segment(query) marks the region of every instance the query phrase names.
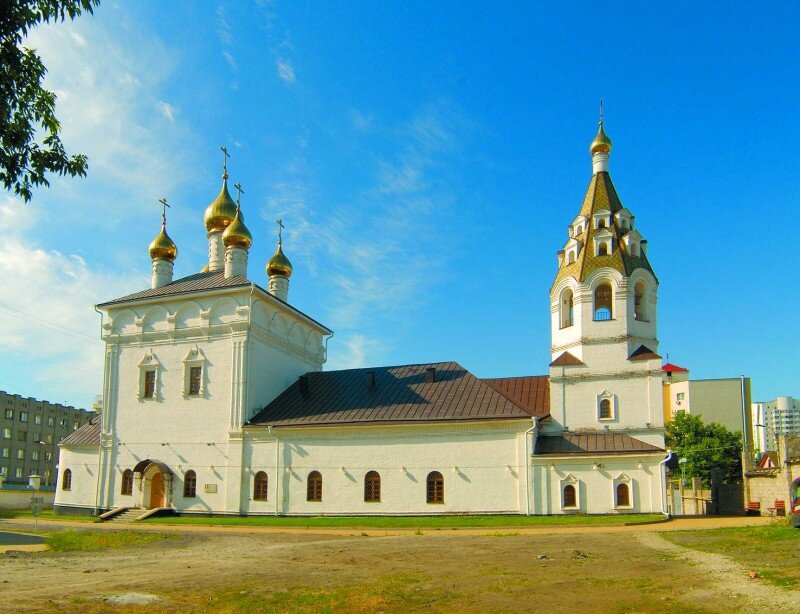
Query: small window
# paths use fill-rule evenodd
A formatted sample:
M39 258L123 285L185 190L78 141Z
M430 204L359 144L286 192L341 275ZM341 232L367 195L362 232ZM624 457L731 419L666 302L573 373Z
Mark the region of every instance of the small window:
M313 471L308 475L307 482L307 501L314 502L322 502L322 475L317 471Z
M365 475L364 486L364 502L380 502L381 479L379 473L375 471L370 471Z
M608 255L608 246L607 242L603 242L599 244L598 251L598 256L604 256Z
M70 491L71 489L72 473L70 469L66 469L63 474L62 481L62 490L66 491Z
M566 289L562 295L560 310L561 328L566 328L573 325L573 293L571 289Z
M16 456L18 460L24 460L25 458L25 450L23 449L19 449L17 450L17 454Z
M609 399L602 399L600 402L600 419L611 419L612 415L611 400Z
M121 495L131 495L133 490L133 470L127 469L122 473L121 490Z
M22 442L26 441L27 433L27 431L23 431L21 430L17 432L17 440L21 442Z
M9 458L10 456L10 449L7 447L3 448L2 449L2 458Z
M598 228L605 228L606 226L606 220L604 219L600 219L598 223Z
M11 439L12 436L10 428L4 428L3 431L3 438L6 439Z
M189 368L189 388L188 395L199 395L201 389L202 367L198 366L194 366Z
M39 461L39 454L38 450L32 450L31 453L31 460L34 461Z
M577 507L577 501L576 490L575 485L569 484L564 487L563 494L563 508L573 508Z
M22 411L21 411L19 415L19 421L22 422L27 422L28 420L28 412Z
M0 466L0 476L4 476L7 475L8 469L8 467L4 466Z
M634 291L634 314L635 320L642 321L646 321L645 306L645 287L644 282L640 281L635 284Z
M20 467L15 470L15 477L18 478L22 478L23 476L23 469ZM64 489L67 490L69 490L69 488Z
M51 462L53 457L53 453L51 452L46 452L45 454L45 458L46 462Z
M595 321L607 321L612 319L612 291L611 286L607 283L603 283L598 286L595 291L594 318Z
M13 414L14 416L13 409L6 409L5 412L5 418L8 419L13 419Z
M144 371L144 387L143 394L144 398L155 398L156 371L152 369Z
M616 507L630 507L630 491L628 483L619 483L616 488Z
M268 496L268 478L266 473L260 470L255 476L254 481L253 500L266 501Z
M39 425L43 424L42 423L42 416L40 415L35 415L34 418L34 424Z
M65 428L67 425L67 420L65 419L61 419L60 422L60 427Z
M684 392L681 392L677 393L676 397L678 401L683 401L685 397L685 393Z
M46 443L50 445L52 445L54 442L54 436L52 435L47 435L46 438Z
M47 425L50 427L54 427L55 423L54 421L54 417L50 416L47 420Z
M436 471L433 471L427 475L427 503L432 504L444 504L444 480L442 474Z
M184 485L183 496L186 498L196 498L196 473L192 470L188 470L184 476Z
M574 251L570 251L568 255L568 259L567 264L573 264L575 261L575 253Z

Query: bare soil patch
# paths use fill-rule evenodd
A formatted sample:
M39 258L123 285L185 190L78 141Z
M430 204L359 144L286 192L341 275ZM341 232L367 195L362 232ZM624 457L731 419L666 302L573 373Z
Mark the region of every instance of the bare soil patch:
M631 533L604 533L580 535L454 535L431 533L381 537L349 535L193 533L129 548L88 553L43 553L17 558L0 557L0 603L13 604L13 611L53 611L68 612L143 611L144 606L111 604L108 599L136 592L164 600L146 605L146 612L342 611L480 611L683 612L689 602L693 611L735 611L736 601L724 597L706 603L693 597L716 590L706 573L676 558L638 542Z

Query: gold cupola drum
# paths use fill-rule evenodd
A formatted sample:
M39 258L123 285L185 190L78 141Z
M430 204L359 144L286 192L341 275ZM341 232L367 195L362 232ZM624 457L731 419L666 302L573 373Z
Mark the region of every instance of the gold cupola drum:
M226 278L239 276L246 277L247 269L248 251L252 244L252 236L244 223L240 205L242 190L241 186L238 182L235 186L238 192L237 199L237 208L234 218L222 234L222 241L225 248L225 259L224 270Z
M166 208L170 206L164 198L158 200L162 207L162 216L161 231L149 245L149 254L152 261L152 265L151 288L157 288L172 282L174 262L178 254L177 246L169 236L166 231Z
M278 219L277 222L279 229L278 245L275 253L269 260L266 267L267 275L269 279L269 292L274 296L286 302L288 297L288 292L289 278L291 277L293 270L291 263L282 251L282 231L284 227L282 220Z
M225 147L220 147L223 154L223 181L221 189L218 195L207 207L204 214L204 223L207 233L209 244L209 259L206 270L212 272L223 270L224 266L225 253L222 241L222 234L233 221L236 215L237 207L229 192L227 183L228 177L227 166L228 152Z

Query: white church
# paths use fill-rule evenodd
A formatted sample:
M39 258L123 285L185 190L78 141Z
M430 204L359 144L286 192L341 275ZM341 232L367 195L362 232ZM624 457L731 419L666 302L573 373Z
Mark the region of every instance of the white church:
M657 281L647 257L647 243L634 225L634 216L620 201L607 169L611 145L602 123L590 147L593 173L577 216L570 222L550 295L552 358L548 375L482 379L455 362L323 371L331 329L292 306L288 286L293 271L279 238L277 250L266 266L266 288L256 275L248 276L248 251L253 241L240 208L228 192L226 168L221 191L204 213L210 256L200 273L173 280L177 247L167 234L165 219L149 250L152 261L152 287L99 305L105 349L102 415L62 440L55 505L56 513L132 513L140 517L156 513L242 515L589 514L663 512L665 459L661 358L657 353Z

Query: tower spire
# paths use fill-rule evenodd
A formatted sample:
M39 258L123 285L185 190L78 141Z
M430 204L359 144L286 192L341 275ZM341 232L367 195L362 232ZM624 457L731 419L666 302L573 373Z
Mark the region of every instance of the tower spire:
M590 152L592 156L593 170L593 174L600 172L608 172L608 160L612 145L611 139L607 135L604 130L604 118L603 99L600 98L599 113L598 131L594 139L590 145Z

